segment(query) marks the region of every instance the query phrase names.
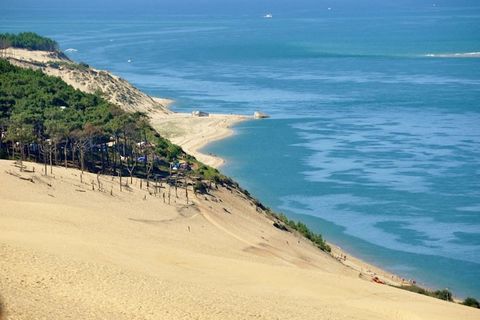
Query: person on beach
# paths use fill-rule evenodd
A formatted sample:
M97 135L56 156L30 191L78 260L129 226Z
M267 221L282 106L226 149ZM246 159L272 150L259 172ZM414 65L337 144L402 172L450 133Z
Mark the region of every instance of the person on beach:
M5 320L4 316L5 314L3 302L1 296L0 297L0 320Z

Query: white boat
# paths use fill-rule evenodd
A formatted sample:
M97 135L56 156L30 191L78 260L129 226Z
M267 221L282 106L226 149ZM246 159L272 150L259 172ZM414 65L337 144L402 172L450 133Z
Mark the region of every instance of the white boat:
M264 18L269 19L273 18L273 15L270 13L268 13L264 15Z

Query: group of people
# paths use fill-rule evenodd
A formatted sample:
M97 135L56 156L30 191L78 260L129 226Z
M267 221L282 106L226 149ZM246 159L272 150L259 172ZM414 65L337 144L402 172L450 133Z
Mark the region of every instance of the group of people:
M335 257L338 261L345 261L347 260L347 256L341 253L339 255Z

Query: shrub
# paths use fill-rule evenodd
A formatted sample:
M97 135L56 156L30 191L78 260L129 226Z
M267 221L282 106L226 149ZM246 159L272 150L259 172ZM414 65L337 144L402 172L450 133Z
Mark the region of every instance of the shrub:
M432 293L423 288L420 287L415 285L410 285L408 286L401 286L400 288L405 290L420 294L431 296L432 296Z
M85 70L89 68L89 65L88 64L84 62L80 62L78 65L78 68L81 70Z
M321 251L331 252L331 248L325 241L321 235L313 232L309 229L307 225L299 221L297 222L288 218L285 214L281 213L275 213L270 210L267 210L270 214L284 224L282 227L288 226L289 228L298 232L317 246ZM275 221L274 226L283 230L283 228L279 228L280 224Z
M475 298L469 297L465 299L462 304L468 306L476 308L480 308L480 303Z
M453 301L453 294L447 289L432 291L423 288L415 285L410 285L406 286L403 286L399 287L399 288L416 293L425 295L439 299L447 301ZM468 301L468 303L475 303L476 300L472 298L469 299L473 299Z
M197 193L204 194L208 193L208 191L207 187L203 182L199 181L197 181L194 186L194 192Z
M433 296L439 299L449 301L453 301L452 294L449 290L445 289L441 290L438 290L434 292L433 291Z

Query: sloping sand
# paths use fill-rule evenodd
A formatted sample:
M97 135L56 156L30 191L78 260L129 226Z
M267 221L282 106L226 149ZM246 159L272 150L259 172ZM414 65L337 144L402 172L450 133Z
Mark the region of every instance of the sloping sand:
M27 163L28 170L35 166L35 172L20 173L11 161L0 161L0 294L5 300L7 319L366 319L479 319L480 311L359 279L358 274L294 235L275 228L266 216L260 213L235 190L220 189L212 195L195 198L190 190L189 198L196 203L186 205L185 189L178 189L178 199L172 189L171 205L165 204L160 193L152 196L135 178L133 185L120 192L117 180L110 177L100 177L104 191L99 191L95 174L84 174L80 184L80 171L72 169L54 168L54 177L41 175L42 165Z
M89 67L82 66L70 60L66 56L54 52L36 51L8 48L5 52L6 59L13 64L24 68L39 69L47 75L59 77L65 82L76 89L89 93L101 92L104 97L109 101L117 105L126 111L131 112L139 111L154 114L162 114L164 115L172 113L167 107L172 101L168 99L155 99L144 93L125 80L104 70L99 70Z

